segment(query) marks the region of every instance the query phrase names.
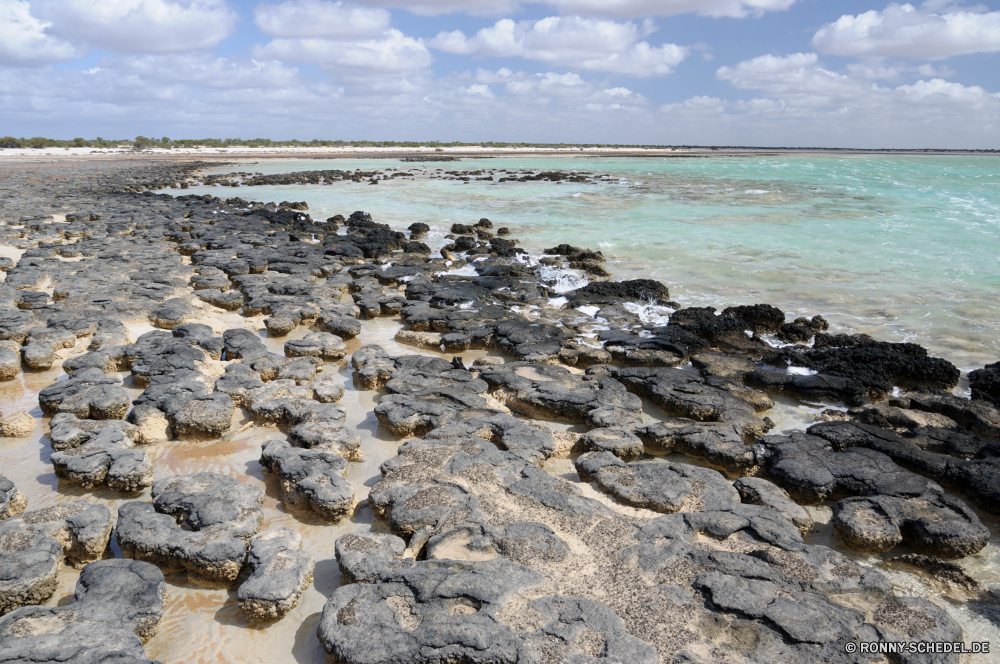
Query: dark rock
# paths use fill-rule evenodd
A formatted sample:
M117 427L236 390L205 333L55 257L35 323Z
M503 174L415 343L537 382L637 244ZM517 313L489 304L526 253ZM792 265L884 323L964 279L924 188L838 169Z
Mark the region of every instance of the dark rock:
M264 444L260 461L262 466L279 477L283 501L288 505L312 511L335 524L352 514L355 503L353 489L345 477L348 462L341 456L318 449L297 449L285 441L273 440Z
M969 377L969 383L971 388L973 400L981 400L989 402L995 406L1000 407L1000 361L970 372Z
M694 512L724 509L730 503L739 502L739 494L718 471L689 465L658 461L638 463L627 463L608 452L592 452L581 455L576 462L577 471L583 479L597 482L600 487L628 505L668 513L681 511Z
M163 614L163 606L166 590L163 574L154 566L138 561L111 559L91 563L83 570L77 582L74 603L55 607L24 607L0 619L0 651L8 662L127 662L137 664L153 664L144 654L142 644L156 633Z
M45 414L70 413L81 419L123 419L130 404L128 396L122 387L119 379L107 376L98 369L84 369L74 373L66 380L57 382L39 391L39 405Z
M659 305L670 305L669 291L666 286L656 280L638 279L621 282L593 282L568 294L571 304L599 304L621 302L646 302Z
M215 473L199 473L191 475L172 477L154 482L152 490L153 503L130 502L120 506L116 535L118 543L126 557L151 562L168 571L184 570L211 581L231 582L235 580L246 556L247 540L259 531L263 523L263 515L260 507L263 501L263 490Z

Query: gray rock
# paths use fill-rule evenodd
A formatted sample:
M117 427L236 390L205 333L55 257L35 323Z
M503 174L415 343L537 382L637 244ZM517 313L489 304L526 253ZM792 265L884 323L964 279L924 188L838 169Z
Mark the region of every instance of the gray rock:
M246 556L247 540L259 531L263 523L262 504L263 490L215 473L199 473L155 481L152 488L153 503L130 502L120 506L116 535L118 543L126 557L148 561L168 571L187 571L210 581L230 582L236 579Z
M44 388L39 393L39 404L43 412L50 415L59 412L70 413L81 419L123 419L129 407L130 401L118 378L106 376L100 369L84 369L76 372L67 379Z
M339 360L347 354L347 350L342 338L326 332L316 332L306 335L302 340L290 340L285 343L284 352L287 357L320 357L326 360Z
M804 535L813 528L814 522L806 510L794 502L783 489L765 479L756 477L745 477L736 481L733 486L739 493L742 502L748 504L761 505L773 508L790 520L800 531Z
M66 482L79 485L86 489L92 489L99 486L106 486L117 491L128 493L138 492L152 484L152 463L144 451L135 448L132 440L116 428L106 428L90 437L85 443L67 450L54 452L50 457L57 477Z
M288 505L312 511L329 521L336 523L348 517L353 511L355 502L353 486L344 478L347 468L347 462L342 456L319 449L303 449L295 448L285 441L273 440L264 444L260 461L261 465L279 477L283 501Z
M600 487L625 503L633 506L667 513L704 511L724 509L731 503L739 502L739 494L718 471L685 464L657 461L629 464L606 451L585 453L576 460L576 468L582 479L597 482Z
M719 422L737 426L744 437L751 440L765 434L772 426L757 416L755 407L724 389L711 385L707 380L689 372L660 367L635 367L612 370L611 374L631 391L648 398L672 415L702 422Z
M608 452L627 462L638 458L644 451L643 442L636 436L627 430L614 428L593 429L581 436L580 442L587 450L595 452Z
M322 403L332 403L339 402L343 397L345 393L345 389L339 378L334 376L324 376L314 380L309 386L313 391L313 398Z
M19 491L12 481L1 475L0 476L0 521L21 514L26 509L27 503L27 499L22 492Z
M768 436L761 441L770 457L767 477L784 488L799 502L814 503L824 500L841 500L834 508L834 527L847 545L865 551L884 551L902 540L922 552L947 558L965 556L979 551L988 541L989 533L972 510L957 500L946 496L939 485L898 466L884 454L865 448L851 448L835 453L824 439L797 432L787 436Z
M57 585L57 573L64 558L78 566L101 559L106 552L112 526L110 511L102 505L93 505L85 501L77 501L26 513L0 522L0 615L21 606L42 603L55 592Z
M59 607L23 607L0 619L0 651L5 662L127 662L137 664L153 664L145 655L142 644L156 633L163 614L163 603L166 591L163 575L156 567L139 561L113 559L90 563L83 571L77 583L74 602Z
M637 414L641 411L641 400L627 391L623 385L614 379L575 375L563 367L553 365L516 362L495 366L481 367L480 377L490 385L491 394L513 410L529 417L541 419L563 419L575 422L584 422L591 411L610 407Z
M240 609L249 619L259 622L278 620L299 604L302 594L313 581L314 561L308 553L302 550L302 536L292 529L281 529L262 532L251 538L246 562L253 573L240 585L237 594Z

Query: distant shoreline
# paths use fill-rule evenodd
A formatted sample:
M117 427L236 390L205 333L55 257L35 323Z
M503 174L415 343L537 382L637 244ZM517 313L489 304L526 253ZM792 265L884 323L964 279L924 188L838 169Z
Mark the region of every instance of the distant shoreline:
M1000 150L879 150L832 148L647 148L557 148L531 147L519 148L467 147L452 148L342 147L253 148L249 147L150 149L140 151L124 148L16 148L0 149L0 161L32 161L40 159L63 158L104 160L125 158L144 161L167 160L189 160L193 157L209 161L260 159L274 160L287 159L398 159L429 162L498 157L551 156L556 157L675 158L746 157L828 156L1000 156Z

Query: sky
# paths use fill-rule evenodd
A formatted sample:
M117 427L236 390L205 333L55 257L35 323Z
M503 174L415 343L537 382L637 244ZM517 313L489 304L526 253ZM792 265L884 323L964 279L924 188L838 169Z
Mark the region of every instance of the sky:
M965 4L936 0L917 5L863 0L375 0L0 0L0 135L61 138L226 137L286 139L550 142L680 145L1000 149L1000 3Z

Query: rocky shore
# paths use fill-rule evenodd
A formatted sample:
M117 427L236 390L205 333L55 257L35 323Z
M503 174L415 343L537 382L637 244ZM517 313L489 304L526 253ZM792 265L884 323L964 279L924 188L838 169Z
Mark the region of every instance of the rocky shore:
M930 577L997 625L997 597L959 565L993 544L985 520L1000 511L1000 361L969 374L970 396L957 396L960 370L920 346L836 333L821 316L790 320L776 303L694 308L672 301L667 286L652 280L615 281L601 252L564 243L532 256L505 227L484 218L452 226L444 247L429 247L427 223L392 229L371 210L313 220L307 201L275 204L230 197L228 185L374 183L411 174L335 170L281 175L200 176L200 162L1 165L0 381L25 384L53 369L64 374L37 389L37 410L1 405L0 432L51 466L51 499L37 506L18 485L9 445L0 446L0 662L152 662L143 645L158 633L175 586L226 588L248 627L292 619L306 592L333 576L321 615L301 626L337 664L474 662L484 664L884 662L883 655L847 651L850 642L972 641L942 603L904 592L886 576L892 566ZM265 482L211 462L184 473L158 462L157 447L224 443L251 427L269 438L253 450ZM399 447L372 478L357 470L373 451L343 401L347 389L373 393L372 419ZM553 184L602 177L594 174L449 172L435 176ZM809 427L781 429L774 404L783 398L826 406ZM351 527L327 549L309 547L295 523L321 529ZM835 540L850 554L814 542L816 506L830 510ZM393 351L366 338L377 319L399 321ZM72 601L58 596L59 577L69 566L81 570ZM890 662L960 662L958 655L904 653ZM195 180L219 185L220 196L184 194ZM291 514L292 527L275 525L265 509ZM280 642L276 661L293 661Z

